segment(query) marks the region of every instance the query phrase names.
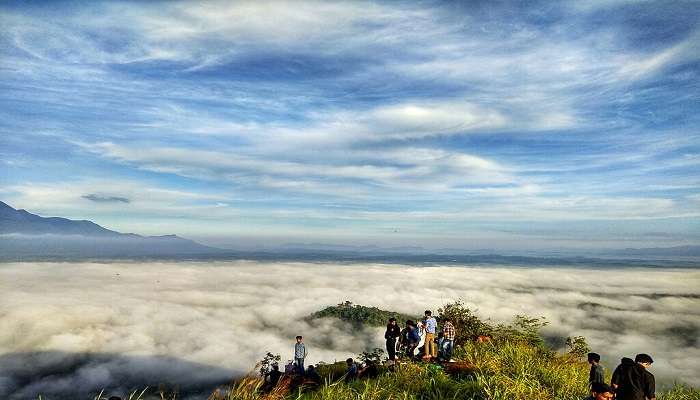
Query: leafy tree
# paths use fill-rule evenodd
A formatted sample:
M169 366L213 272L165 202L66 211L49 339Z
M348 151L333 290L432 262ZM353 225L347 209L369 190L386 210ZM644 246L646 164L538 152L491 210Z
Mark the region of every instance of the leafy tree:
M259 372L261 377L265 377L272 369L272 365L278 364L282 357L278 354L274 354L268 351L265 356L258 364L260 367Z
M438 321L441 323L445 318L449 318L454 326L456 335L455 338L456 343L464 343L473 340L479 336L489 336L493 334L493 327L488 323L478 318L471 309L465 306L463 301L459 300L452 303L449 303L438 309Z
M586 356L591 350L586 341L585 337L581 336L575 336L573 337L567 337L566 341L566 345L569 349L569 354L577 358L581 358Z
M358 355L358 360L365 364L371 364L369 363L379 364L381 363L384 351L383 349L379 348L375 348L370 351L364 351Z

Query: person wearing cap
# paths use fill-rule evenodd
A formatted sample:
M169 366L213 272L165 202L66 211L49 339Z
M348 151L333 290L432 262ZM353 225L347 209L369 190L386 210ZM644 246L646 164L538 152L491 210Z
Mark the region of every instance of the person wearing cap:
M648 354L637 354L634 361L636 365L631 365L618 371L613 378L613 384L616 385L616 399L621 400L655 400L655 380L654 375L647 370L654 361Z
M614 397L614 391L612 387L602 382L593 382L591 386L591 395L584 400L612 400Z

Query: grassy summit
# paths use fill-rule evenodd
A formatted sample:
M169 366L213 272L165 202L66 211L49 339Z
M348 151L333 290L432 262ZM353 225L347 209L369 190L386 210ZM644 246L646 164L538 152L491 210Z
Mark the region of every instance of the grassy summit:
M458 331L455 363L441 364L408 361L393 370L381 365L376 377L363 378L350 382L343 381L344 363L319 365L318 370L324 382L319 386L298 385L284 377L273 391L262 391L263 382L260 377L250 376L236 383L226 391L213 394L210 400L352 400L412 400L463 399L486 400L555 399L560 400L580 400L588 395L588 366L583 357L588 350L584 338L568 338L569 352L559 353L548 349L538 330L546 324L541 319L517 316L512 324L494 324L480 319L460 302L445 305L438 312L438 319L449 316ZM353 324L373 326L384 326L388 318L395 317L400 321L412 318L406 315L345 302L314 313L309 318L334 317ZM700 390L679 385L666 392L657 394L659 400L700 400ZM487 335L492 340L480 344L474 338ZM615 365L608 363L608 378Z

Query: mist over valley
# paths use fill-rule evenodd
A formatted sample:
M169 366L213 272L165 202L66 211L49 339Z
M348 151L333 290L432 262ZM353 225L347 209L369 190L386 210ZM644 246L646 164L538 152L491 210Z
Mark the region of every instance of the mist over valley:
M490 266L425 266L347 263L295 263L240 261L198 262L117 262L13 263L0 264L0 367L0 398L23 399L42 393L50 399L93 394L103 388L122 394L142 386L168 382L196 394L251 371L267 350L282 354L283 361L292 357L293 336L302 334L309 349L308 363L337 361L373 347L383 347L382 328L357 330L337 320L306 321L305 315L345 300L417 316L426 308L435 310L446 302L461 298L482 317L506 323L517 314L546 317L550 323L542 332L553 348L562 348L566 336L584 335L593 349L601 354L606 368L614 368L622 357L646 351L654 356L654 372L663 385L678 381L699 385L700 273L697 269L601 268Z

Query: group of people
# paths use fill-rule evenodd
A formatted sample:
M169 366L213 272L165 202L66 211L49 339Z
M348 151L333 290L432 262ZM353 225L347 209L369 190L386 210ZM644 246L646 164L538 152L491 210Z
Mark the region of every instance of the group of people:
M400 328L395 318L389 318L384 335L389 365L395 364L398 358L413 360L452 362L452 357L456 332L451 320L445 317L441 318L442 329L438 330L437 321L430 310L426 310L421 321L406 320L404 329ZM604 367L600 364L601 356L596 353L588 353L588 361L591 365L589 379L591 394L586 400L655 400L655 378L648 370L654 360L647 354L637 354L634 360L624 357L614 371L609 385L606 381ZM308 352L301 336L297 336L294 348L294 360L290 360L285 367L285 374L302 377L305 382L320 384L322 379L312 364L304 369L304 362ZM377 366L370 362L362 368L351 358L347 358L345 380L350 381L362 376L377 375ZM267 385L274 387L283 375L278 366L273 364L271 371L266 376Z
M456 330L449 318L441 318L442 329L438 330L437 321L430 310L425 310L423 319L419 321L407 320L402 330L398 324L396 318L389 318L384 336L386 343L386 348L390 365L396 363L398 357L413 360L417 359L443 361L452 361ZM303 377L305 381L320 383L321 379L314 365L304 366L308 352L302 336L296 336L296 342L294 346L294 359L288 361L284 368L284 375L294 375L298 377ZM353 358L347 358L346 365L345 381L349 381L362 376L371 376L376 374L377 366L370 362L361 368ZM267 387L274 387L283 375L276 363L265 376Z
M397 355L410 359L414 359L421 354L420 347L422 342L422 359L428 361L432 360L445 361L451 361L456 331L449 318L442 318L442 330L438 332L437 320L432 315L431 310L425 310L424 317L421 321L406 320L404 329L400 329L395 318L389 319L384 336L390 365L395 363Z
M586 400L609 400L613 399L622 400L655 400L655 377L648 370L654 360L647 354L637 354L634 360L624 357L614 371L609 386L605 380L605 372L603 367L600 363L601 357L598 353L588 353L588 361L591 366L589 377L589 381L591 388L591 396Z

